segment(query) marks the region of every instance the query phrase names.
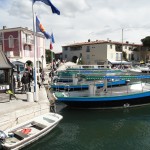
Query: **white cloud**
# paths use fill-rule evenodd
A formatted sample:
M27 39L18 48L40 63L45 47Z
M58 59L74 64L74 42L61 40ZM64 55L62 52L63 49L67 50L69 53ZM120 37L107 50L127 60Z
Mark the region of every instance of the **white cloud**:
M107 40L107 38L117 41L121 41L121 31L124 27L124 41L128 40L129 42L140 43L140 40L146 36L150 35L150 26L149 15L150 11L149 7L150 5L150 1L144 0L138 0L134 1L128 0L123 1L117 0L75 0L77 1L66 0L60 1L62 0L50 0L60 11L61 15L52 14L50 7L47 6L41 2L36 2L34 5L34 10L37 14L40 20L48 32L53 32L55 38L54 51L61 51L61 46L75 42L82 42L86 41L90 38L92 40ZM31 0L22 1L20 0L5 0L3 4L5 3L5 7L0 3L1 8L0 11L0 18L4 18L0 20L0 25L1 27L5 25L9 28L18 26L25 27L32 29L32 4ZM49 41L46 41L47 45L49 45Z

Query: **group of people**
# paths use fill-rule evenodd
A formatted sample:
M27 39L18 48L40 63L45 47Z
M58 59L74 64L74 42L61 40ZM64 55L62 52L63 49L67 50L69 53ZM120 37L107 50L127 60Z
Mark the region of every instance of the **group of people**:
M31 91L31 83L33 80L33 75L32 71L26 72L24 72L22 78L21 76L19 70L17 73L17 84L18 88L20 88L22 83L22 90L20 91L25 92Z

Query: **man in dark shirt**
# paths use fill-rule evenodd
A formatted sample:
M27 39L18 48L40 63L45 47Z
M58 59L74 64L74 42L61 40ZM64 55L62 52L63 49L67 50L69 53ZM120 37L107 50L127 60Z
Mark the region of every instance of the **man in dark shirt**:
M25 72L22 77L21 79L22 85L22 92L28 92L29 88L29 77L26 72Z

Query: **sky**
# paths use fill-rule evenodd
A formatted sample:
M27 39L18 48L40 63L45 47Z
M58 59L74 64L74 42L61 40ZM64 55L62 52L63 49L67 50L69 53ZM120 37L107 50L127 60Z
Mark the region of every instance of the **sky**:
M141 44L141 39L145 38L146 36L150 36L150 21L149 17L150 11L150 1L148 0L100 0L50 0L60 11L60 15L53 14L50 7L41 2L37 2L33 4L34 11L48 33L53 33L55 39L55 43L53 45L53 52L57 53L62 51L62 46L79 42L87 42L89 38L91 41L100 40L110 40L120 42L124 42L129 41L129 43ZM0 28L2 29L4 25L8 28L19 27L27 27L33 31L32 0L0 0ZM46 48L49 48L50 40L46 40Z

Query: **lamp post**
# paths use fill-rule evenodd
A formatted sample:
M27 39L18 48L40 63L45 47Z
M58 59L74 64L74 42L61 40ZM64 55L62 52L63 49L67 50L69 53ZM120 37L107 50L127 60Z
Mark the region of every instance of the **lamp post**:
M43 69L43 62L44 56L42 54L41 58L42 62L42 71Z

